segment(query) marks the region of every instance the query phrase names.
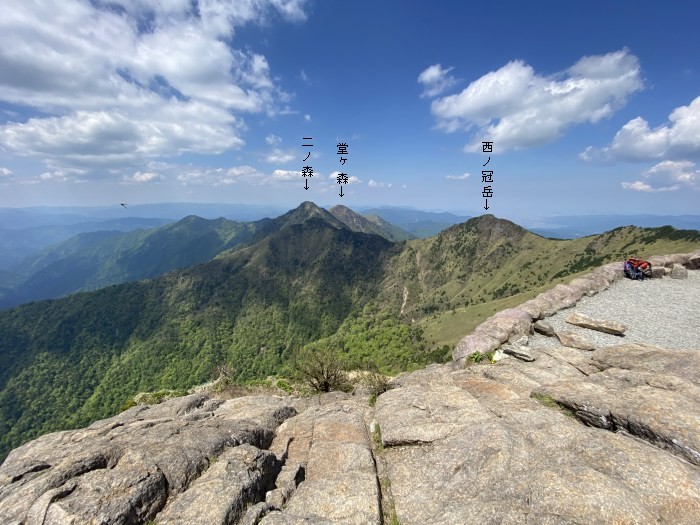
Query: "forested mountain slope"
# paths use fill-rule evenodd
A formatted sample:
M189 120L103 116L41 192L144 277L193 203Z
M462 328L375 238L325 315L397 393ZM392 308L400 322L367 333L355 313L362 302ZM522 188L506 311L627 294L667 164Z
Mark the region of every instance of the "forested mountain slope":
M8 307L36 300L60 297L80 291L90 291L113 284L153 277L174 269L183 268L210 260L220 252L249 241L264 222L241 223L224 219L207 220L196 216L189 216L179 221L157 228L145 230L141 229L128 232L110 231L99 231L80 234L24 260L21 267L27 277L11 289L0 302L0 307Z

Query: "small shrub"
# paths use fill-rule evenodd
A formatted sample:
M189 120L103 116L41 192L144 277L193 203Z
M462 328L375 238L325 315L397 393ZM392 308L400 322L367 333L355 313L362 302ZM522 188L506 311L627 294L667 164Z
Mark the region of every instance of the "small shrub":
M366 372L361 376L358 382L360 385L368 390L371 396L377 397L392 388L388 377L382 374L375 369Z
M484 358L483 354L479 352L475 352L469 355L469 359L474 363L481 363Z
M133 398L134 397L127 399L121 407L119 412L123 412L135 406L137 406Z
M333 390L340 390L347 391L352 388L347 378L346 368L339 351L326 347L315 348L310 345L294 353L292 360L292 366L298 376L317 392L329 392Z
M291 395L292 394L294 390L292 386L284 379L278 379L275 384L276 387L281 390L285 392L286 394Z

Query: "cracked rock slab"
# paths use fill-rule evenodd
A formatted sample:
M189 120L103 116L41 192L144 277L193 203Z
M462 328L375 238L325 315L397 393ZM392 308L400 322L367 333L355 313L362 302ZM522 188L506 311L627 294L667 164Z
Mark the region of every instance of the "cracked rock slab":
M198 394L166 401L158 405L134 407L112 418L96 422L84 429L47 434L12 451L0 468L0 523L22 523L43 515L46 523L141 523L153 518L176 496L186 493L213 461L228 449L245 443L258 448L269 448L278 424L297 413L289 401L271 396L254 396L224 402Z
M158 516L158 525L225 525L238 522L249 504L254 504L263 500L268 489L272 487L276 476L280 468L280 463L274 455L268 451L263 451L250 445L242 445L226 451L182 494L175 498Z
M261 525L324 523L360 525L381 523L379 488L374 460L370 447L370 439L365 422L369 407L353 402L341 402L310 409L284 423L280 428L272 446L279 453L285 450L287 464L304 465L304 476L281 511L271 512L260 521ZM278 486L293 486L289 481L291 473L282 480L278 480Z
M430 387L412 386L394 389L379 396L376 405L376 416L380 429L384 446L413 445L428 443L445 438L462 427L465 419L479 421L486 416L478 401L467 392L454 385L435 385Z
M627 328L624 324L614 321L596 319L580 313L576 313L568 316L565 320L565 322L573 325L610 334L615 335L622 336Z
M555 334L563 346L577 348L582 350L591 351L595 350L594 344L589 340L583 336L571 331L557 330Z
M382 395L377 401L377 417L383 435L395 436L402 420L407 427L417 427L416 435L406 432L388 440L385 457L399 522L406 525L419 524L547 523L554 524L660 523L695 524L700 516L700 470L660 449L623 435L581 425L578 421L504 386L499 379L480 378L479 370L508 370L516 367L499 363L452 373L450 377L455 387L463 389L467 395L459 395L446 384L418 384L400 388ZM552 366L550 357L550 364L511 362L520 370ZM572 377L586 378L584 374L572 370ZM534 374L551 381L554 375Z

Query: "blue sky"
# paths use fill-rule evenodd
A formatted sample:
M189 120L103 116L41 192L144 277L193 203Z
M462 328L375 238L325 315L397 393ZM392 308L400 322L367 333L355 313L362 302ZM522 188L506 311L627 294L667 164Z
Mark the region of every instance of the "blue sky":
M491 214L516 219L561 214L647 213L669 214L700 213L700 34L697 30L700 5L694 2L449 2L254 0L144 0L37 2L5 5L0 30L0 206L61 205L103 205L179 201L277 204L292 207L307 199L323 205L390 205L473 214L484 213L482 169L493 169ZM335 174L342 171L351 178L340 198ZM340 141L349 144L346 164L341 166L336 148ZM300 172L305 165L315 169L307 192ZM493 154L481 152L482 140L493 140ZM303 137L313 137L313 148L303 148Z

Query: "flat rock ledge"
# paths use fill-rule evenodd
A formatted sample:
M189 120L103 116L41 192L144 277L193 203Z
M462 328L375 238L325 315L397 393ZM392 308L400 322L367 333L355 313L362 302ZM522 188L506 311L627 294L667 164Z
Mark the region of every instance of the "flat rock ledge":
M534 363L511 359L454 371L447 367L437 367L402 377L397 387L377 398L376 417L381 433L396 514L401 524L441 524L526 523L569 524L648 523L689 524L700 521L700 350L673 351L642 345L624 344L591 352L566 347L542 349Z

